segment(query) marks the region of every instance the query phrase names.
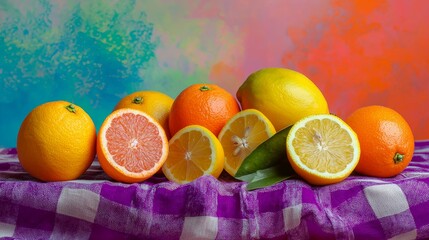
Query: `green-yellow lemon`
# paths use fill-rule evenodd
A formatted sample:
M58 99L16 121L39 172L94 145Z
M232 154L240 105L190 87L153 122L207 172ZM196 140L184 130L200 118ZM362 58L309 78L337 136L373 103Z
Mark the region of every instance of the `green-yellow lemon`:
M327 102L324 96L318 87L308 78L304 75L296 71L283 68L264 68L253 73L246 79L237 91L236 95L243 109L248 109L252 108L261 111L273 124L277 131L293 124L304 117L315 114L328 114L329 110Z

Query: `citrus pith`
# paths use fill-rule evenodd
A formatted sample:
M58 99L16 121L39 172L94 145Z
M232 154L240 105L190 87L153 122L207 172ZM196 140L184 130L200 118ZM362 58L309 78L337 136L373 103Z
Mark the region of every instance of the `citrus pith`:
M167 95L161 92L157 91L150 91L147 90L143 91L138 91L130 94L122 98L117 104L114 109L115 110L123 108L130 108L143 111L148 114L152 117L159 122L164 129L168 138L171 136L169 131L168 120L169 115L171 107L173 103L174 99Z
M159 171L166 159L168 154L168 140L162 126L153 118L146 113L134 109L124 108L113 111L104 121L100 129L97 140L97 153L100 164L106 174L118 181L129 183L141 182L149 178Z
M218 137L223 147L225 154L225 164L224 169L232 176L234 176L244 159L260 144L276 133L275 129L271 122L260 111L253 109L248 109L240 112L233 116L225 125L222 129Z
M170 151L167 159L162 168L164 175L171 181L179 183L187 183L196 179L204 175L211 175L217 178L222 172L224 164L224 152L221 144L215 135L211 131L204 127L199 125L191 125L183 128L172 137L169 142L169 147Z
M293 125L287 137L286 144L286 148L288 159L296 173L310 183L316 185L322 185L340 182L349 176L353 171L358 163L360 154L360 147L358 138L354 131L341 119L333 115L327 114L312 115L302 119Z

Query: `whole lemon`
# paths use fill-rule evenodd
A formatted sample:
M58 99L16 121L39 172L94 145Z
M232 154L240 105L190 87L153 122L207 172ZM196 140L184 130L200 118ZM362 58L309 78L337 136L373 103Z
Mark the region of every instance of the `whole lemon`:
M33 109L25 118L20 127L17 139L17 151L19 161L24 169L32 176L43 181L59 181L74 180L83 174L94 160L96 149L96 128L91 118L83 109L76 105L65 101L55 101L42 104Z
M245 80L236 93L237 98L241 105L242 109L248 109L252 108L261 111L273 124L277 131L293 124L304 117L315 114L325 114L329 113L328 105L326 100L319 88L309 79L305 75L293 70L282 68L264 68L253 73Z

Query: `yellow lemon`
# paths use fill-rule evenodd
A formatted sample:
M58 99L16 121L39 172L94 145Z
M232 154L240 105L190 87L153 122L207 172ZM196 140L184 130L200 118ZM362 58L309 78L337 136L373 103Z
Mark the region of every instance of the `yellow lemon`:
M217 137L208 129L199 125L190 125L178 131L169 141L169 154L162 168L164 175L171 181L183 184L190 182L204 175L211 175L217 178L220 176L224 166L224 152L221 144Z
M290 125L307 116L317 114L325 114L329 113L328 105L326 100L319 88L309 79L304 75L298 72L289 69L279 68L265 68L251 74L244 82L237 91L236 95L243 109L247 109L252 108L261 111L273 124L278 131Z
M350 127L350 126L341 119L333 115L325 114L313 115L302 119L292 126L286 140L286 150L289 161L296 173L311 184L320 185L330 184L339 182L348 177L353 171L359 161L360 155L360 146L358 138L356 134Z
M244 159L258 146L276 133L275 129L271 122L260 111L253 109L249 109L239 112L230 119L228 121L222 129L218 137L218 138L222 145L225 155L225 162L224 169L232 176L234 176Z

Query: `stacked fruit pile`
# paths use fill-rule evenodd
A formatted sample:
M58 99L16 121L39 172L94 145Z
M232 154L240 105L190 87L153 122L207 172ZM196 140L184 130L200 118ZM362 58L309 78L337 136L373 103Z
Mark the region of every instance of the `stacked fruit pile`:
M97 154L102 169L114 180L131 183L144 181L155 174L164 174L169 180L180 183L186 183L204 175L219 177L223 170L238 179L249 182L248 189L263 187L296 175L316 186L341 182L354 171L363 175L379 177L392 177L403 171L411 160L414 149L414 139L410 127L401 115L392 109L381 106L369 106L358 109L345 120L329 113L328 104L322 93L312 81L302 74L288 69L276 68L266 68L251 74L237 91L236 98L219 86L211 84L197 84L187 87L174 99L160 92L152 91L139 91L124 97L107 117L97 133L91 118L79 106L63 101L49 102L36 107L24 120L19 131L17 145L18 157L24 169L36 178L45 181L59 181L76 179L86 170Z

